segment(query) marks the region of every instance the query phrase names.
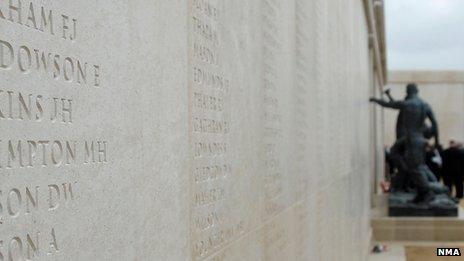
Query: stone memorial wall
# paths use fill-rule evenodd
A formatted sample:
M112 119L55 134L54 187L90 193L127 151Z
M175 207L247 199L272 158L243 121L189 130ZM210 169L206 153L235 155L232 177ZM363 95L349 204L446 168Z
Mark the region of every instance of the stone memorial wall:
M368 32L362 0L256 0L120 1L102 0L96 1L0 0L0 260L365 260L370 238L369 215L369 184L371 164L371 141L368 97L370 92Z

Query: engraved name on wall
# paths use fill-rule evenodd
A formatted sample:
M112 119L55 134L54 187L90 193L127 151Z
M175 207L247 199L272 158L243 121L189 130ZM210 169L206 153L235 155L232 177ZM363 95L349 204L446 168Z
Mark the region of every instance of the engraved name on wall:
M0 233L0 260L35 260L47 257L51 258L61 251L65 239L60 230L54 225L56 213L63 213L76 210L76 202L83 190L79 185L79 175L83 166L95 166L108 164L110 156L110 143L103 137L94 137L76 132L85 123L83 115L79 115L79 92L92 94L95 89L105 88L102 66L93 57L94 50L83 50L79 53L67 52L61 50L73 50L72 46L79 45L80 35L86 33L80 31L80 20L72 14L72 10L52 8L52 1L39 1L12 0L0 2L0 25L6 33L0 35L0 230L6 233ZM29 86L21 83L24 78ZM2 79L18 79L14 81L6 81ZM44 40L54 45L45 44ZM45 48L39 46L51 46Z
M224 63L222 59L223 45L220 35L222 12L220 1L208 0L192 0L190 17L191 31L190 47L191 51L190 63L191 71L189 91L191 103L190 108L190 121L191 129L190 133L192 157L192 164L190 173L192 202L191 203L191 252L194 260L201 260L216 252L243 233L245 223L239 218L234 218L230 208L234 192L230 189L234 179L233 175L234 167L231 160L231 109L230 101L231 81L227 72L224 68Z

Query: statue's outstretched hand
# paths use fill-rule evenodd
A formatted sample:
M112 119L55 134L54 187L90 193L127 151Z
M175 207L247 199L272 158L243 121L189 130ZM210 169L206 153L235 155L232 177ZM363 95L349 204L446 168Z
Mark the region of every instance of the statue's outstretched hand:
M368 99L370 100L368 101L372 102L376 102L377 99L374 97L372 97Z

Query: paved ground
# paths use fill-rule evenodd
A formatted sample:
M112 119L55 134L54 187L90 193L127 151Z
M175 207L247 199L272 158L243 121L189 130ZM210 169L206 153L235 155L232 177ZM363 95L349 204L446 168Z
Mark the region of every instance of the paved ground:
M380 242L380 244L388 246L385 252L378 254L371 254L368 261L432 261L447 260L451 261L456 260L464 260L464 242ZM441 257L443 258L436 257L436 247L459 247L463 256L459 257ZM464 200L461 200L460 204L464 209Z
M440 260L449 261L460 261L464 260L464 256L458 257L436 257L436 247L459 247L461 250L461 255L464 250L464 242L383 242L381 243L387 246L387 251L377 254L371 254L368 261L442 261Z
M403 243L384 243L387 247L387 251L377 254L371 254L369 258L369 261L406 261L405 249Z

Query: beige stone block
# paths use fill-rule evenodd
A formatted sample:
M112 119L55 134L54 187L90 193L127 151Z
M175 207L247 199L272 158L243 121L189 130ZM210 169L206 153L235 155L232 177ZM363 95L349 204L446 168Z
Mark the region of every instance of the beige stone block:
M460 84L464 83L464 71L389 71L388 74L388 82L393 83L407 83L411 82L422 83L435 83L439 84L441 83L456 84Z
M407 218L401 217L389 217L383 216L373 217L371 221L374 233L374 239L381 241L464 241L464 220L461 207L459 218L448 218L416 217Z

